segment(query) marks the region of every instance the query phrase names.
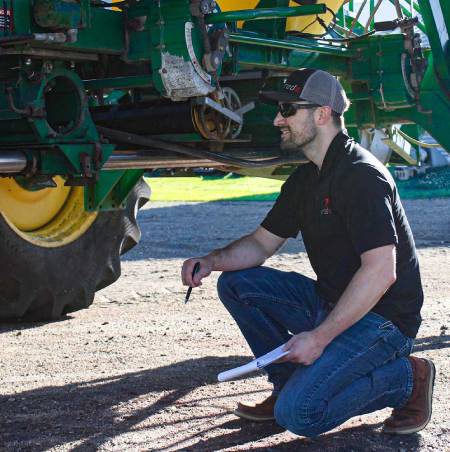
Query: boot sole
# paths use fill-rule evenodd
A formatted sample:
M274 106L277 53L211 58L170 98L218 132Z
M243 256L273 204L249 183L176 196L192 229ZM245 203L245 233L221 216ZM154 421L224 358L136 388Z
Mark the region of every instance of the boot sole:
M422 424L414 426L407 428L394 428L384 427L383 430L384 433L400 434L409 434L416 433L420 431L425 428L431 419L432 411L432 401L434 384L436 372L434 364L431 360L425 359L429 367L431 375L428 386L427 390L428 394L428 407L429 409L427 418Z
M239 417L248 420L258 422L264 422L276 420L274 416L257 416L246 413L238 410L234 410L233 413L234 414Z

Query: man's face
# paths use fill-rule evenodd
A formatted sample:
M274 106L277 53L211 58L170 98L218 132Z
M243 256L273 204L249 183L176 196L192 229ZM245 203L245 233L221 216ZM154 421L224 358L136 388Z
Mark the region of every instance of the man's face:
M274 120L274 125L280 128L281 134L281 142L280 147L284 150L297 150L303 146L314 141L317 135L317 128L314 119L314 113L315 109L300 109L295 112L295 114L286 118L282 116L279 111Z

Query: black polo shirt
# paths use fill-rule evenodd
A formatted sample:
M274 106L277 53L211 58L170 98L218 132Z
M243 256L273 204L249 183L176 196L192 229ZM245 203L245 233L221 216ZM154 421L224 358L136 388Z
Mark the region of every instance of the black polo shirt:
M360 255L366 251L391 244L396 244L396 265L397 279L372 310L390 320L407 336L415 337L421 322L420 310L423 302L423 296L418 263L413 237L394 181L389 172L373 155L356 143L343 132L336 135L327 152L320 172L315 164L311 163L299 166L283 184L279 197L261 225L268 231L282 238L295 237L301 231L307 253L317 277L317 289L320 296L332 305L337 302L361 264Z

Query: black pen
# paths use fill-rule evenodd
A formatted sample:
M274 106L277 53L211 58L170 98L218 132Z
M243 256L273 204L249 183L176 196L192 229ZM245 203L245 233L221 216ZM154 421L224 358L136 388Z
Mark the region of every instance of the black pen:
M196 273L200 270L200 264L201 263L197 262L196 263L194 266L192 274L192 279ZM187 303L191 294L192 290L192 286L190 286L187 291L185 298L185 304Z

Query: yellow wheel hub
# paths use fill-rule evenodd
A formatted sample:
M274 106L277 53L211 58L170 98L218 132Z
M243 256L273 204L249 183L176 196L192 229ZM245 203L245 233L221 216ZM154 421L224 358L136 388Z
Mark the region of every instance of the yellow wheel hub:
M96 218L97 213L89 213L84 210L84 189L80 187L64 187L64 180L60 177L55 177L56 187L33 191L28 190L22 187L12 178L0 178L0 212L12 228L24 239L36 245L46 247L57 247L65 245L77 239L89 228Z

